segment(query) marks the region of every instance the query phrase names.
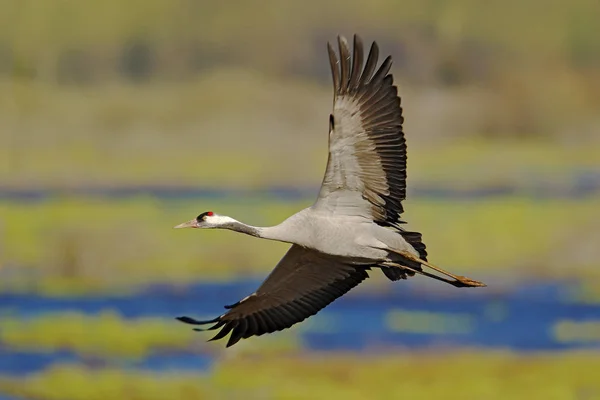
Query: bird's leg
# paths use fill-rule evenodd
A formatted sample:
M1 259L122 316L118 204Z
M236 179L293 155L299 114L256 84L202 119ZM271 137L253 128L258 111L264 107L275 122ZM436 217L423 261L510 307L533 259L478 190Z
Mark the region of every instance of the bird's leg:
M402 256L412 261L417 262L438 272L454 279L453 281L447 280L443 278L439 279L445 281L457 287L483 287L488 286L483 283L463 276L455 275L441 269L419 258L408 252L404 251L398 251L392 250L393 252ZM428 276L432 277L436 275L428 274L423 272L422 274ZM404 268L408 267L402 266Z
M395 263L391 262L383 262L379 264L381 265L391 267L400 268L408 270L418 274L438 280L452 285L458 287L463 287L467 286L456 280L452 280L429 273L425 271L413 269L413 268Z

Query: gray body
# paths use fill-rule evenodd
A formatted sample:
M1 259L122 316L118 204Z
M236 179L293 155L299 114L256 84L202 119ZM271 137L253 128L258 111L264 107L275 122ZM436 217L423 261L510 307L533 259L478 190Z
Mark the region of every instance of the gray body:
M385 261L397 260L398 257L392 256L391 249L398 251L407 251L419 258L419 253L400 235L394 231L376 224L370 219L359 216L347 216L331 214L320 210L314 206L302 210L288 218L280 224L273 227L259 228L259 237L294 244L326 254L353 259L353 261L365 264L375 264Z

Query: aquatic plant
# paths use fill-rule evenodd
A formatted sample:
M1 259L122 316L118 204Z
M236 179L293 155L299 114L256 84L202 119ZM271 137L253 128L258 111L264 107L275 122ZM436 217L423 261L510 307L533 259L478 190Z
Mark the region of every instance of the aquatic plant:
M18 378L0 378L0 393L36 400L87 400L113 398L131 400L244 398L249 399L291 399L342 398L351 400L401 398L418 399L505 400L596 398L600 395L600 382L597 378L600 359L595 352L575 352L520 355L509 352L492 352L471 350L455 351L406 352L387 348L385 355L363 354L339 354L335 353L257 356L234 355L222 360L208 376L179 371L164 373L137 372L114 369L93 369L72 365L55 366L39 374Z
M153 317L126 319L112 311L104 311L96 315L87 315L79 313L49 313L39 317L27 319L14 319L4 318L0 320L0 343L16 350L39 351L51 352L62 350L69 350L80 355L99 358L141 358L153 352L170 351L202 351L204 341L190 329L175 329L175 324L170 320Z

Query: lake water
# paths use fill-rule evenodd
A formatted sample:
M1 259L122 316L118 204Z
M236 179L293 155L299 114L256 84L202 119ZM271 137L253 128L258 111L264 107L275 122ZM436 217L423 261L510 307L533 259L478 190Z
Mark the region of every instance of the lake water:
M578 289L575 284L553 283L532 283L515 285L490 279L482 279L491 286L485 289L460 289L418 279L384 285L385 290L373 291L369 283L363 284L316 315L293 328L300 338L304 349L311 351L328 351L333 350L360 351L403 346L413 349L441 346L448 347L463 346L483 348L510 349L518 351L552 351L576 348L600 349L600 335L577 338L573 331L569 341L562 340L556 333L560 322L582 323L587 322L596 323L596 333L600 332L600 305L579 303L572 300ZM110 310L130 319L149 316L160 317L173 321L173 329L191 328L172 319L177 316L186 315L199 318L213 317L222 313L223 305L233 303L253 291L261 281L249 279L235 282L221 283L200 283L186 287L154 286L128 296L93 296L62 298L53 298L27 294L0 294L0 315L18 318L31 318L48 313L63 312L79 312L91 315ZM185 353L156 353L141 361L120 360L84 359L68 351L49 353L15 351L0 343L0 375L22 374L39 371L57 362L76 362L102 366L107 365L156 371L179 369L206 371L214 361L211 356Z
M173 200L212 199L252 197L266 197L277 200L296 200L313 199L320 187L297 187L275 186L254 190L241 190L221 188L163 185L91 186L77 186L66 188L48 188L28 187L22 188L8 187L0 185L0 200L34 202L45 201L54 197L69 196L77 196L116 199L123 199L144 196L166 201ZM563 180L557 181L555 175L546 173L542 174L532 171L524 176L524 184L495 184L482 187L461 188L454 185L427 184L423 183L412 185L408 188L410 198L423 198L457 200L471 200L502 196L517 196L542 199L582 199L600 193L600 171L596 168L590 169L570 169Z

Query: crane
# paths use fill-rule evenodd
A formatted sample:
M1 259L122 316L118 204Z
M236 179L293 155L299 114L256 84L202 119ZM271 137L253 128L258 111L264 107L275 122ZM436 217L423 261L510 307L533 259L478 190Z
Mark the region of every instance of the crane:
M419 274L459 287L484 287L483 283L445 271L428 262L426 249L421 233L404 229L401 215L404 211L402 203L406 196L406 172L407 148L402 126L404 120L396 86L390 73L392 58L388 55L377 69L379 50L377 43L373 42L363 68L364 55L362 40L354 34L352 57L346 38L338 36L339 59L331 43L327 45L334 87L333 110L329 117L329 153L326 169L318 197L313 205L298 212L277 225L269 227L254 227L227 216L208 211L174 228L227 229L259 238L289 243L291 247L256 291L233 305L225 306L228 311L211 320L201 321L185 316L176 319L192 325L214 324L204 330L219 330L211 340L219 340L231 333L226 348L243 339L283 330L315 314L369 277L368 270L379 269L393 282Z

